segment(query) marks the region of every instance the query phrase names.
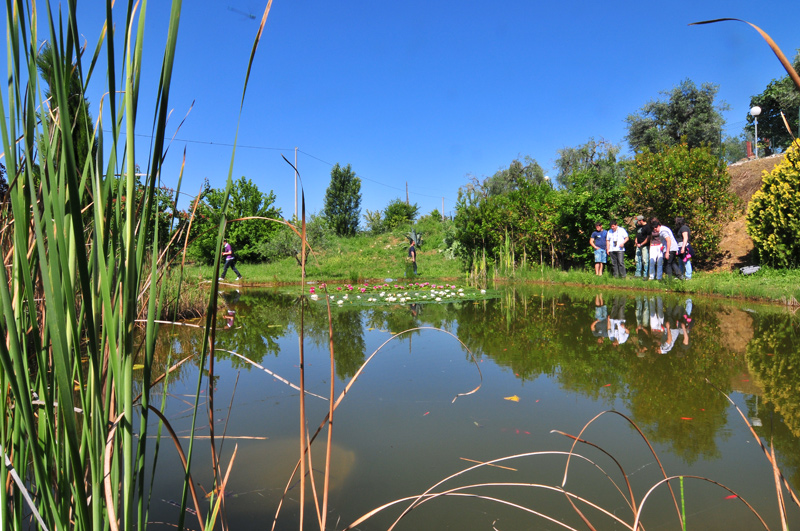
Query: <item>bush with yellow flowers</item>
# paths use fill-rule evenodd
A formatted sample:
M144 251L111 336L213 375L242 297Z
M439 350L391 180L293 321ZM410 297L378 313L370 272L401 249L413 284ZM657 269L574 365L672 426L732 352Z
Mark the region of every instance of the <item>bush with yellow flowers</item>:
M786 152L782 161L769 173L765 172L761 189L754 194L749 204L747 216L747 230L754 242L756 250L762 263L776 267L797 267L800 263L800 142L796 141Z

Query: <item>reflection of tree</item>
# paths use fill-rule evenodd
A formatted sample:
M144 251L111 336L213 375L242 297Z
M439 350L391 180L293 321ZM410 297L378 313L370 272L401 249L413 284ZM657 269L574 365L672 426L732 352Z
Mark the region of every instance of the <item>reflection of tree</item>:
M336 372L339 378L343 380L354 375L357 370L364 362L366 350L361 315L361 311L354 309L348 309L344 311L337 311L332 316L333 340Z
M621 399L627 403L636 421L652 441L669 444L677 454L690 463L701 457L718 456L715 438L724 426L727 402L721 394L705 383L706 377L725 390L732 376L741 370L737 360L724 351L719 327L713 309L694 310L692 320L690 345L683 345L683 336L669 355L658 356L653 348L663 340L643 332L620 345L607 340L598 343L590 328L595 316L595 293L587 291L541 293L509 288L506 298L463 307L458 314L458 337L478 354L491 356L498 364L509 367L522 379L533 379L541 375L555 377L564 388L592 398ZM625 298L609 296L605 299L618 302L614 318L624 319L631 330L637 322L636 303L625 304ZM672 329L679 326L685 312L682 299L667 299L662 302Z
M235 300L229 306L221 304L221 313L233 308L236 312L236 318L232 328L224 329L225 323L221 317L218 323L217 341L216 348L233 351L257 363L261 363L267 354L278 355L280 351L279 339L286 334L293 321L293 315L297 310L298 305L296 299L279 294L266 292L256 294L246 292L237 298L228 296L222 300ZM218 351L217 356L224 359L228 358L234 367L249 370L253 367L240 358Z
M800 361L800 324L796 316L784 312L776 311L772 313L760 312L754 315L754 338L747 344L746 359L750 372L762 386L764 400L758 412L761 418L766 412L774 409L776 418L772 418L756 431L766 437L772 436L776 450L782 457L782 467L793 470L792 474L795 486L800 484L800 454L797 450L797 437L800 437L800 372L796 369Z

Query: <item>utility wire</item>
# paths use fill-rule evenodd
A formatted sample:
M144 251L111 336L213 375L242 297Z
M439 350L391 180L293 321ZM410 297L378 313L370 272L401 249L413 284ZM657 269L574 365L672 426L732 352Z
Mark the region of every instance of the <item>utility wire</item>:
M232 143L205 141L186 139L176 137L173 141L205 145L210 145L224 147L235 147ZM283 151L293 151L295 148L283 148L260 146L247 145L239 144L237 148L258 150ZM359 178L388 188L404 192L406 189L393 186L358 174ZM334 164L322 159L302 150L298 150L298 152L327 165L333 167ZM439 199L443 198L448 201L453 201L447 197L430 195L409 191L409 195L413 195L430 198ZM151 135L136 133L135 136L146 138L150 138ZM103 130L106 132L112 132L109 130Z

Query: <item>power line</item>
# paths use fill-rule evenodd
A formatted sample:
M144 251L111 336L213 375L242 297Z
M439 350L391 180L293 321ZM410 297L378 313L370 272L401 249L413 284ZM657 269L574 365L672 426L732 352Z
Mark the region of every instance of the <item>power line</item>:
M172 140L187 143L225 147L234 147L234 144L221 142L204 141L180 138L177 137ZM237 148L248 149L278 151L293 151L295 148L282 148L261 146L257 146L240 144L236 146ZM403 192L405 189L396 187L361 175L357 175L362 179L385 187ZM333 167L334 164L320 158L302 150L298 150L298 152L318 161ZM408 192L412 195L436 199L440 199L444 196L436 196L412 192ZM135 136L146 138L151 138L151 135L135 133ZM449 197L444 197L447 201L452 201ZM106 132L112 132L109 130L103 130Z

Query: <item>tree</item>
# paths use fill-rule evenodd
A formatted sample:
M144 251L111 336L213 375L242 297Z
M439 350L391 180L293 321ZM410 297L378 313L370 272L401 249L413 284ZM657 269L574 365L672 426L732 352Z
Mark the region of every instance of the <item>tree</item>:
M518 190L523 183L528 183L541 184L545 182L543 170L536 160L532 159L529 155L524 158L524 163L517 159L513 160L509 167L500 169L492 176L484 180L481 186L486 195L491 196L506 194L514 190Z
M88 111L89 103L84 97L84 93L80 75L76 65L67 63L67 58L58 58L49 43L45 43L36 58L37 68L48 87L44 95L50 106L49 112L42 113L49 128L59 127L58 116L62 112L66 113L72 132L71 136L77 172L82 174L87 157L90 155L89 149L90 139L93 135L92 119ZM59 94L52 94L53 88L59 86L57 80L60 76L62 80L61 85L66 88L66 109L59 108ZM61 61L59 77L56 72L57 61ZM94 143L91 155L98 151ZM53 159L58 161L58 156Z
M746 149L746 142L743 134L738 137L726 136L721 147L722 158L730 164L741 160L747 156Z
M747 230L754 242L757 251L762 261L777 267L795 267L800 265L800 240L797 236L800 232L800 222L797 217L797 213L800 209L800 144L796 143L786 151L784 159L768 174L764 176L761 189L754 194L749 204L747 216Z
M691 149L705 144L717 149L720 145L722 130L725 121L720 112L729 108L724 102L717 105L713 104L719 86L706 82L699 89L692 80L686 79L670 91L661 93L668 99L649 102L634 114L627 116L628 132L627 139L633 151L656 151L662 147L671 146L684 142Z
M595 191L601 191L600 188L605 187L607 183L603 182L605 177L611 175L618 176L619 170L617 159L620 148L604 140L596 141L591 137L585 144L574 147L568 147L558 151L559 157L556 161L556 167L558 171L556 178L557 182L568 191L580 182L579 186L583 187L587 185L585 178L581 177L576 180L577 176L582 174L596 176L598 182L594 185Z
M331 172L331 181L325 195L323 213L338 236L354 236L357 231L360 215L361 192L360 194L361 181L352 170L350 165L341 168L337 162Z
M587 143L576 147L569 147L559 151L559 157L555 163L558 170L557 180L566 193L562 199L558 223L565 236L559 248L563 263L568 266L581 264L590 265L593 261L593 255L588 244L589 236L596 221L606 221L612 218L623 219L625 198L624 189L625 180L624 163L616 160L620 148L602 140L600 142L590 139Z
M631 211L650 217L655 215L665 226L672 226L675 216L684 216L692 230L692 245L698 254L697 259L704 261L714 258L719 251L722 225L732 206L736 204L736 198L730 191L730 178L724 160L718 158L709 146L690 148L686 143L672 146L663 146L656 152L645 151L638 153L629 168L626 192Z
M212 263L216 257L217 228L222 218L222 208L225 197L225 189L209 189L198 208L197 215L190 237L193 241L192 246L192 253L194 257L207 263ZM280 226L275 222L262 219L246 219L238 222L227 222L226 237L233 248L236 257L243 261L264 260L262 243L268 241ZM231 220L250 217L281 218L281 210L274 207L275 199L274 192L262 193L254 183L244 176L233 183L228 204L227 219Z
M393 199L387 206L384 211L383 230L391 230L406 224L412 223L418 214L419 208L417 204L408 204L399 199Z
M758 105L761 109L761 113L758 117L758 131L760 139L768 139L769 143L764 146L766 154L785 149L792 144L792 136L786 128L781 113L782 111L794 135L800 134L798 130L800 106L800 92L788 75L779 79L773 79L761 94L753 96L750 101L751 107ZM754 128L754 118L748 113L747 118L748 124L745 128L748 138L752 139L755 133ZM800 71L800 51L798 51L793 64L796 71Z

